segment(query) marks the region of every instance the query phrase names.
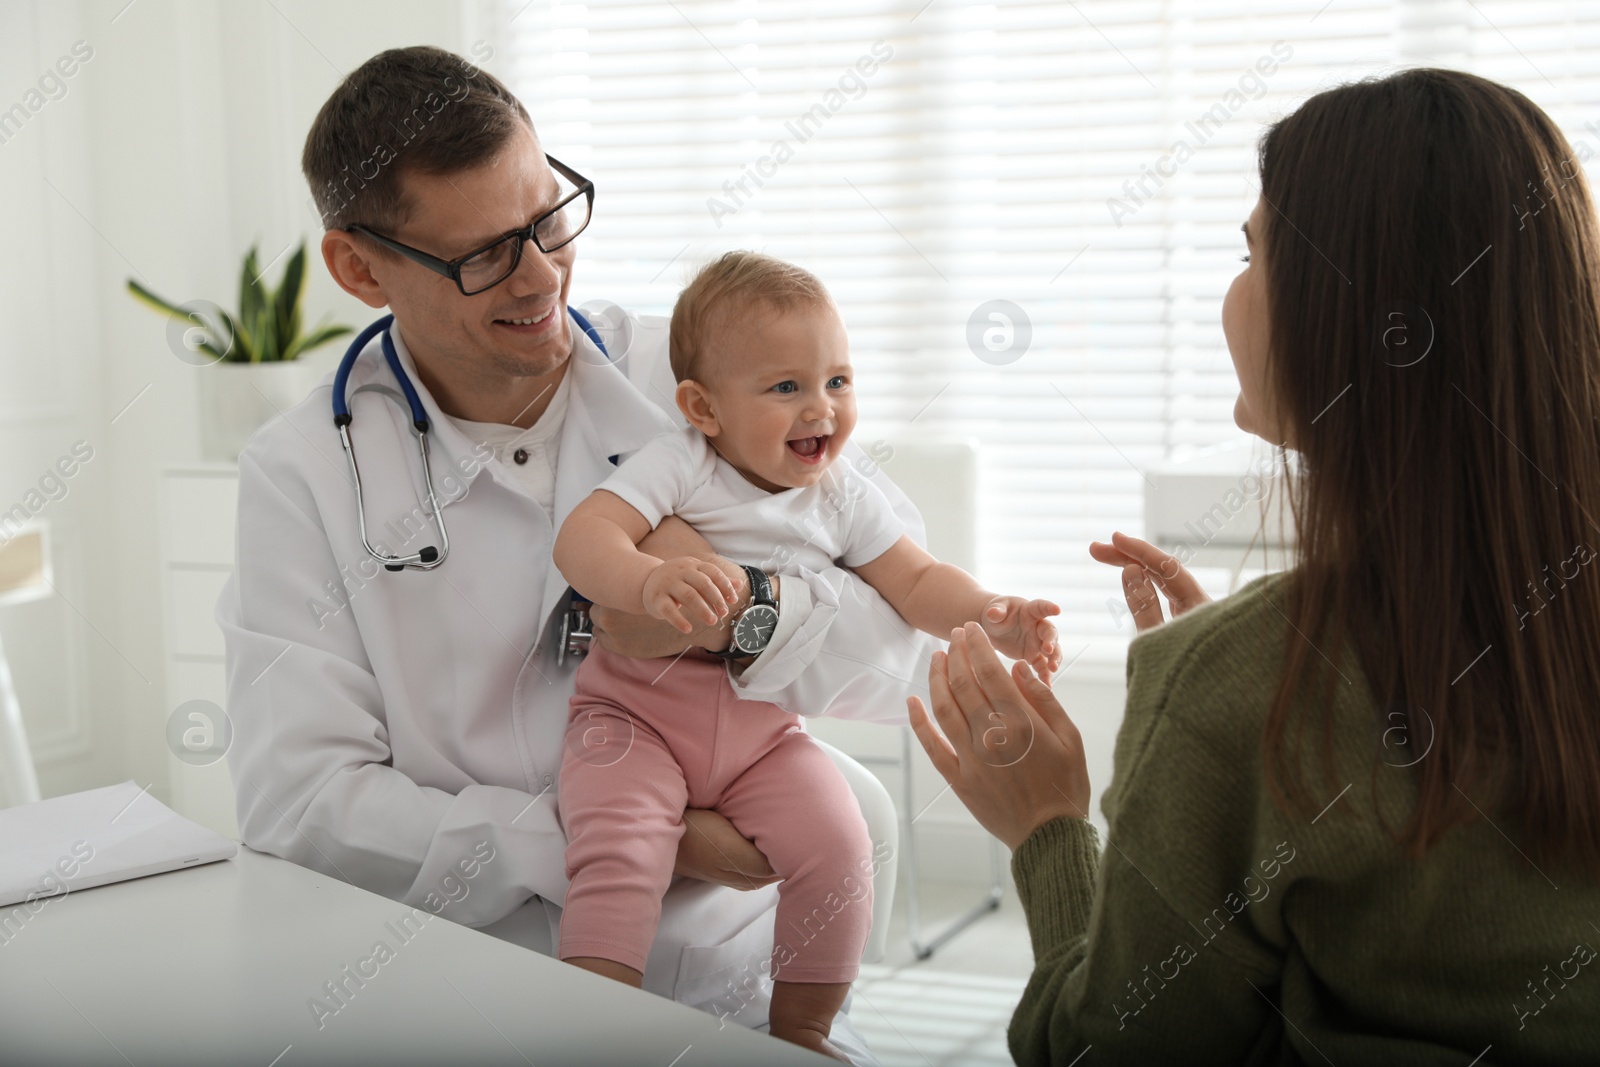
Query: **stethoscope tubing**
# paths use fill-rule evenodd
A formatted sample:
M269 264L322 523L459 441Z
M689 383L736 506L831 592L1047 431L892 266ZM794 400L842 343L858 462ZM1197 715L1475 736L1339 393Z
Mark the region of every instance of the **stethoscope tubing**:
M448 534L432 480L427 436L431 425L416 389L401 364L389 330L395 318L390 314L380 318L361 331L349 346L335 374L332 395L334 421L355 487L359 533L365 552L391 572L406 569L430 570L441 565L449 554ZM427 502L439 539L438 546L425 546L417 552L403 556L392 556L379 551L369 539L365 517L363 486L350 431L353 421L348 405L348 379L356 361L374 337L380 334L384 357L398 383L410 409L425 483ZM583 315L569 306L566 311L608 360L607 348L594 327Z

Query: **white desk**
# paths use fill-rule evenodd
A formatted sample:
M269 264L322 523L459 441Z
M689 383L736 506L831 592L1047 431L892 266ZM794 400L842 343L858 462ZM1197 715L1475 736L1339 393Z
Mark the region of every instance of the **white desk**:
M51 901L0 946L0 1065L101 1064L296 1067L306 1064L638 1065L692 1067L707 1065L818 1065L834 1061L697 1011L620 985L440 917L431 917L403 941L393 929L408 911L403 905L278 859L242 849L232 861L73 893ZM393 951L387 962L360 965L371 976L360 989L347 978L347 1002L318 1026L311 998L337 1006L323 986L371 956L379 939Z

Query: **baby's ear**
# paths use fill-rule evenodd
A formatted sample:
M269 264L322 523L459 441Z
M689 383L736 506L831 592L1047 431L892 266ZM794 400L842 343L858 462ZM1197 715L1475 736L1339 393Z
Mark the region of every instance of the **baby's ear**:
M710 394L703 385L691 379L679 381L675 394L676 403L687 420L698 430L707 437L716 437L721 429L714 410Z

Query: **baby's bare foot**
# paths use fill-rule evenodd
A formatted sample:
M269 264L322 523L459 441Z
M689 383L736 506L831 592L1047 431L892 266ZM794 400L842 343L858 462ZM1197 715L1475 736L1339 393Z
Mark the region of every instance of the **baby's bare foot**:
M770 1035L793 1043L845 1063L852 1062L821 1033L812 1029L802 1027L789 1030L773 1029Z
M850 1062L829 1040L833 1020L841 1008L849 989L849 983L808 983L788 981L780 979L775 982L769 1009L769 1031L771 1035L841 1061Z

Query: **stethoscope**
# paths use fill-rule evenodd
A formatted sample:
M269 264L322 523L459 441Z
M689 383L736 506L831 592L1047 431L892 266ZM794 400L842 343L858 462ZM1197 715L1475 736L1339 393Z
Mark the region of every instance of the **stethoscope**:
M428 442L430 421L414 386L400 363L389 328L394 321L391 313L372 323L351 342L337 369L332 388L333 419L355 484L359 531L364 550L387 570L397 572L407 568L430 571L443 563L449 554L448 535L431 477ZM375 335L381 334L382 352L410 408L426 490L427 502L438 534L439 546L426 546L409 555L389 555L379 551L369 540L366 524L362 483L350 433L353 419L348 407L347 382L355 363ZM557 650L558 662L563 662L568 655L585 655L591 633L588 628L587 605L574 596L563 616ZM569 315L607 359L611 356L596 329L580 312L568 306Z

